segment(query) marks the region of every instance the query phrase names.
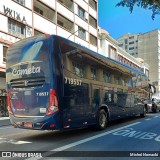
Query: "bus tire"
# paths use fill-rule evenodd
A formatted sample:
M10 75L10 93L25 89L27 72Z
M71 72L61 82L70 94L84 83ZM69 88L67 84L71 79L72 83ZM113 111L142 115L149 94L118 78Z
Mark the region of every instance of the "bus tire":
M97 115L97 122L95 128L96 126L96 129L100 131L100 130L104 130L106 128L107 124L107 114L104 109L103 109L99 110L99 111Z
M152 108L153 113L157 113L157 105L153 110Z
M145 106L144 109L143 113L140 114L141 119L142 118L146 116L146 111L147 113Z

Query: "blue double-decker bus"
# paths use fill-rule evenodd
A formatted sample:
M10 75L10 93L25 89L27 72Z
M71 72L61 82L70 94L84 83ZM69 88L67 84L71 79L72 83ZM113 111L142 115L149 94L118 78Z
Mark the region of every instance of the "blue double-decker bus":
M7 51L6 72L7 94L8 109L11 123L14 127L29 129L46 130L58 130L80 128L91 126L95 127L99 130L105 129L109 121L136 115L145 116L145 107L142 100L148 96L149 92L149 87L147 77L139 70L112 59L103 56L77 44L67 39L54 35L43 34L21 40L13 44Z

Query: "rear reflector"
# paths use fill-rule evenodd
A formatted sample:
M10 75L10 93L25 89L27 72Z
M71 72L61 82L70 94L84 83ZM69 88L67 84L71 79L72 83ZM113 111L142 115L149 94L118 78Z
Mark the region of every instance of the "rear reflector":
M55 124L50 124L50 128L51 128L55 127Z

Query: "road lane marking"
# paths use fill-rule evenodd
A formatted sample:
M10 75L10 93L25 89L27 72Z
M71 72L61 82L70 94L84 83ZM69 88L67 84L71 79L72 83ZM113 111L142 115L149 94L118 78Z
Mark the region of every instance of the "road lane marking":
M160 135L159 135L156 133L150 132L146 132L139 130L138 131L133 129L134 128L124 128L126 129L119 130L113 133L111 133L115 136L121 136L130 138L134 138L144 140L154 140L158 142L160 142Z
M147 121L151 120L149 117L148 119L144 119Z
M138 124L142 123L141 122L138 122L128 125L115 129L113 129L113 130L102 133L88 138L75 142L72 143L58 148L50 150L50 151L43 153L44 158L45 157L50 155L54 153L53 152L55 153L60 151L64 151L65 150L76 146L87 142L101 137L104 136L105 136L112 133L122 129L137 125ZM25 160L34 160L33 156L32 158L28 158ZM42 158L36 158L36 160L40 159Z
M133 126L141 123L142 122L137 122L135 123L121 127L113 130L102 133L95 136L93 136L89 138L84 139L70 144L66 145L62 147L60 147L49 151L58 151L56 152L61 151L62 151L78 145L82 144L87 142L101 137L112 133L119 130Z
M155 116L152 118L156 118L160 117L160 116Z

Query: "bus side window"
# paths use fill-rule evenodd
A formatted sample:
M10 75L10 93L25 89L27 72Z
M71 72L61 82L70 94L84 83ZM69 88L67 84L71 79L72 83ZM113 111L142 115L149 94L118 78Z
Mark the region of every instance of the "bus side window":
M66 100L67 103L67 100L69 104L71 107L75 107L73 106L78 105L89 104L89 94L88 90L89 90L88 86L89 88L88 84L82 83L82 85L80 86L75 85L65 84L64 91L64 96Z
M105 92L104 101L104 103L114 103L114 94L112 93Z
M93 89L93 104L96 104L94 105L99 106L100 104L100 90L98 89Z
M137 74L137 76L136 87L141 87L141 86L142 82L141 84L142 80L141 75Z
M127 94L122 93L118 93L117 96L117 105L121 107L125 107L126 105Z

